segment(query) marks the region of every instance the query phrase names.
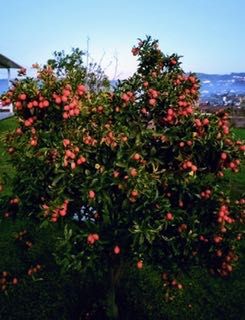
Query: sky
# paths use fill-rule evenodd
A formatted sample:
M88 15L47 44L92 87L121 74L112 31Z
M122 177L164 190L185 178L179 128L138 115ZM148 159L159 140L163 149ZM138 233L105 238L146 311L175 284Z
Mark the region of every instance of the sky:
M136 70L137 60L131 53L132 46L137 43L137 39L150 35L155 39L159 40L160 47L164 53L169 54L176 53L183 56L183 67L186 72L190 71L221 74L235 72L245 72L245 22L244 18L245 6L245 0L126 0L0 0L0 27L1 31L0 52L18 63L29 69L33 62L43 64L51 57L54 51L64 50L68 53L72 47L78 47L84 50L89 49L90 61L100 62L106 74L111 78L124 78L130 75ZM0 70L0 78L4 77L4 71Z

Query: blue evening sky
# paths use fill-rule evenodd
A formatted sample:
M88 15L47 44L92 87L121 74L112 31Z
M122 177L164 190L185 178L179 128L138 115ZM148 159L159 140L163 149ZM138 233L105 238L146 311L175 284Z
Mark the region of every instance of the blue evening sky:
M102 65L108 75L112 78L115 70L115 55L118 60L117 76L125 77L131 74L136 68L136 59L131 54L131 47L137 43L137 38L144 38L145 34L159 39L161 48L166 54L175 52L183 56L183 66L186 71L213 73L245 72L245 22L244 18L245 6L245 0L120 0L0 0L1 13L0 18L1 39L0 44L0 52L24 66L29 68L34 62L45 63L55 50L63 50L68 51L73 47L79 47L86 50L88 36L90 56L97 62L103 57ZM1 78L4 71L0 71Z

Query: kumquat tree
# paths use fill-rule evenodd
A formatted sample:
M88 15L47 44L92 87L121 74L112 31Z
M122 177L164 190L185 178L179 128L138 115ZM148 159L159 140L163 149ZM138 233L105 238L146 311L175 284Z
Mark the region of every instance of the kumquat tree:
M232 200L222 181L225 172L230 170L234 174L239 171L240 162L245 149L241 141L236 141L229 125L228 113L222 111L212 114L205 114L200 111L197 103L199 95L199 81L194 74L187 74L182 70L179 55L163 55L159 48L158 42L148 37L131 50L138 60L138 70L129 78L120 82L112 89L102 71L89 75L82 62L81 52L74 50L70 57L59 53L42 68L37 65L37 78L21 77L16 80L10 90L2 96L2 104L13 104L19 125L17 129L6 136L6 144L16 173L11 201L2 201L3 214L16 220L20 216L27 217L43 227L47 224L62 225L64 232L56 241L56 261L66 271L99 273L106 280L107 288L105 306L108 319L118 319L121 307L117 305L117 294L123 274L130 268L142 269L147 265L152 265L160 271L165 292L183 288L181 277L190 267L198 265L208 269L213 275L228 277L237 263L236 250L242 230L244 199Z

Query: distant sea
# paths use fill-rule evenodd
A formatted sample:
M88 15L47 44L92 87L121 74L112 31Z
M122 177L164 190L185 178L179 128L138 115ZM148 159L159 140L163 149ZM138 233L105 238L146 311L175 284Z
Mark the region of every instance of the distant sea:
M215 74L211 74L197 73L197 77L201 80L201 87L200 91L201 95L201 99L208 99L214 95L224 96L224 95L228 96L235 95L245 95L245 73L234 73L221 75Z
M200 91L201 95L201 101L209 100L212 96L216 95L220 96L225 95L245 95L245 73L234 73L221 75L215 74L211 74L197 73L197 77L201 80L201 87ZM7 79L0 79L0 94L8 89L8 83ZM112 81L112 85L114 85L116 81Z
M7 79L0 79L0 94L1 94L7 90L8 88L8 83Z

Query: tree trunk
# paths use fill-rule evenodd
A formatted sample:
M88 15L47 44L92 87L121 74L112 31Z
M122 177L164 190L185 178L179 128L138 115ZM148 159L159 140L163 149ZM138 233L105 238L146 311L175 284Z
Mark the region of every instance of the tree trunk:
M119 314L118 307L116 301L116 293L117 285L122 274L122 272L123 266L121 265L118 266L113 268L112 266L110 270L109 271L109 285L106 303L106 312L109 320L115 320L119 319Z
M117 320L119 315L118 311L118 307L116 303L115 286L111 286L109 289L107 297L107 312L108 319L113 320Z

